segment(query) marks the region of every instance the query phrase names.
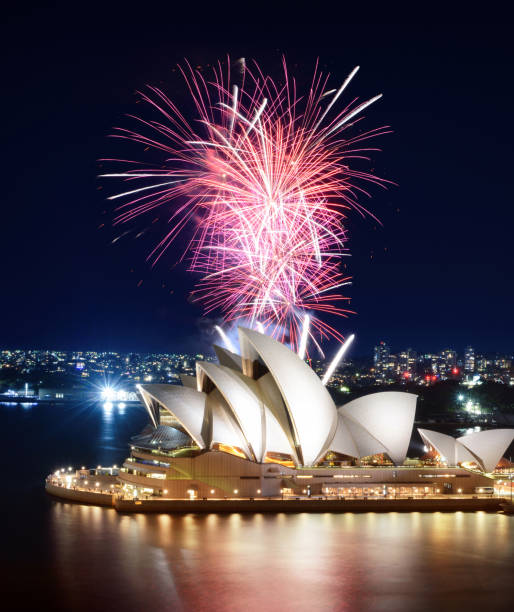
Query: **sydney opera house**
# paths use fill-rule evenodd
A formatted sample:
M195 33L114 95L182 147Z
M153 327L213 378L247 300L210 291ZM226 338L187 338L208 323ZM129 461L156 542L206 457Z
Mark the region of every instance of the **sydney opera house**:
M417 396L403 392L380 392L364 396L337 407L325 386L308 364L286 346L268 336L247 328L239 328L240 355L215 346L218 363L198 361L195 376L182 376L182 385L148 384L139 386L139 391L150 418L148 426L132 440L130 454L118 476L126 494L136 497L147 495L175 498L216 498L286 496L422 496L447 492L472 493L492 484L489 476L514 438L514 429L484 431L455 439L447 435L422 429L418 431L433 461L425 462L406 459L414 424Z

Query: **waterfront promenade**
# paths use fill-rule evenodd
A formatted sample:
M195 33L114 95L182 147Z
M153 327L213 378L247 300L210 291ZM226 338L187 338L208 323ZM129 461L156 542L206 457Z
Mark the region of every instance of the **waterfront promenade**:
M399 497L382 499L372 498L338 498L316 497L250 498L196 499L182 499L156 498L136 499L125 497L115 488L116 476L98 476L93 486L67 486L52 476L47 477L45 488L48 494L60 499L77 503L111 507L122 513L274 513L284 512L289 513L307 512L311 513L328 512L427 512L484 511L493 512L501 510L501 503L507 500L502 497L461 495L457 496L445 495L410 498Z

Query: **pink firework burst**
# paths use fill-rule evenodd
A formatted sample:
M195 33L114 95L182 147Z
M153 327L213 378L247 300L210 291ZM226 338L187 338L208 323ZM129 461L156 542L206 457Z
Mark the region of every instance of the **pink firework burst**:
M190 123L164 92L153 86L139 96L158 114L158 121L134 116L138 129L116 128L114 136L134 141L163 154L161 166L149 167L142 161L112 160L124 164L122 171L101 176L124 178L131 187L108 199L124 201L116 210L115 224L122 224L160 208L170 220L168 230L149 256L156 263L187 226L193 231L184 253L192 271L200 274L192 297L203 304L206 312L220 311L227 322L240 320L263 327L281 340L287 339L295 347L299 345L301 324L307 311L310 315L312 338L335 337L342 340L342 334L323 320L323 314L346 316L349 311L340 304L348 299L339 292L351 280L341 272L341 257L347 254L344 220L349 208L366 213L358 201L358 193L365 194L364 181L384 185L385 181L353 166L356 159L367 159L371 150L364 142L388 131L388 126L356 133L355 127L362 111L381 96L361 102L354 99L337 111L340 98L359 68L355 68L338 89L328 90L328 75L323 75L316 66L310 88L301 96L283 61L282 81L274 81L255 64L253 70L245 67L237 85L231 82L230 61L225 69L218 63L209 78L187 64L180 68L190 93L197 120Z

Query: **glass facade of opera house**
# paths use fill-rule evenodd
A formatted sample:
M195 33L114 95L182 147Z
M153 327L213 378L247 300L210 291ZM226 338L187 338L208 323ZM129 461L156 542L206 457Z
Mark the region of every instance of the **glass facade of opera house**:
M365 396L338 407L314 371L290 349L270 337L249 329L239 328L240 355L215 346L219 363L196 362L196 376L182 376L182 385L149 384L140 386L139 391L150 418L148 426L132 439L131 452L118 474L125 495L139 497L147 495L172 498L213 498L294 496L379 497L421 497L446 493L467 494L489 492L494 482L492 473L514 438L514 429L489 430L457 438L433 431L419 430L426 452L424 461L406 459L413 430L417 396L401 392L381 392Z

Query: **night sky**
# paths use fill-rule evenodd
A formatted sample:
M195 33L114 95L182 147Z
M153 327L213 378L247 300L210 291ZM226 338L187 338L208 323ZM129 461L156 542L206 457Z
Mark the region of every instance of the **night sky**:
M380 138L373 166L377 174L398 183L386 191L373 189L373 200L364 203L380 218L382 225L353 213L348 220L352 258L347 262L355 283L348 291L357 315L336 321L343 333L357 333L354 354L369 354L374 343L383 338L396 349L439 350L449 346L461 351L468 342L481 351L512 352L514 334L511 317L514 290L512 275L514 211L512 203L512 26L481 23L432 25L421 14L409 23L355 23L332 13L329 25L306 19L304 23L271 22L264 26L243 15L244 23L215 22L195 24L172 11L153 10L147 16L141 3L137 12L99 9L88 3L82 13L69 11L72 4L23 9L2 16L3 93L2 100L3 161L0 328L0 347L169 351L206 349L211 323L202 319L202 309L187 299L195 278L176 262L181 249L171 252L165 263L151 269L144 259L165 227L156 223L140 240L129 234L112 243L123 231L111 228L111 206L104 198L118 187L98 180L98 159L115 152L119 157L126 145L106 138L112 126L124 123L123 115L138 109L134 92L146 84L158 84L180 102L188 102L173 67L185 57L202 66L225 56L255 58L266 70L276 71L282 52L296 73L310 75L316 56L338 85L356 64L362 66L350 92L364 99L382 91L385 97L366 112L366 126L392 125L394 133Z

